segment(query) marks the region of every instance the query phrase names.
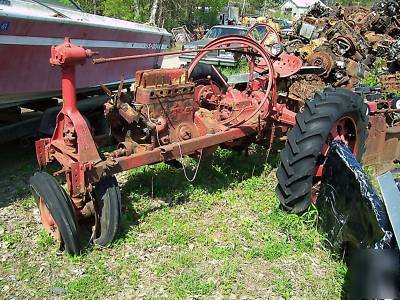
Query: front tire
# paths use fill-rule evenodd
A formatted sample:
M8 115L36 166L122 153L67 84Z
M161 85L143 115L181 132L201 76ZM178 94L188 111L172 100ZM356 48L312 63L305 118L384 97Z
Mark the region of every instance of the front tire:
M281 164L277 171L278 184L276 190L277 195L283 208L294 213L300 213L308 209L312 202L312 189L318 180L316 176L316 169L320 166L322 167L326 158L323 153L332 140L331 135L332 131L340 120L347 120L354 125L353 133L348 138L347 142L356 158L360 161L362 156L365 151L365 144L367 136L368 115L367 110L367 106L360 96L348 90L340 88L327 88L321 93L317 93L311 101L306 102L303 113L296 114L296 125L291 129L287 135L288 139L284 148L280 154Z
M54 177L45 172L36 172L30 179L30 185L38 204L42 223L48 233L61 242L60 249L72 255L76 255L80 253L79 237L78 232L78 227L75 216L73 205L70 198L61 186L57 182Z
M96 202L96 209L98 216L98 231L99 233L97 237L94 241L95 244L105 247L110 245L117 235L121 219L121 195L116 178L113 176L105 176L95 186L94 194Z

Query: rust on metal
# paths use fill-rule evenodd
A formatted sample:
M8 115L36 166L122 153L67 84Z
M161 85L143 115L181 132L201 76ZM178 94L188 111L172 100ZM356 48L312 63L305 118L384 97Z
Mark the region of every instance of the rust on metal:
M106 58L97 58L92 60L93 64L99 64L112 62L119 61L133 60L137 59L153 57L164 56L168 56L180 54L195 53L207 52L211 51L220 50L237 50L247 48L244 46L225 46L227 47L222 47L203 49L184 50L180 51L172 51L168 52L152 53L135 55L118 57Z
M366 152L363 158L364 164L376 167L377 173L383 173L394 168L394 161L395 161L400 159L400 145L399 141L400 135L400 127L398 126L389 128L387 124L385 115L381 114L370 116L369 120L370 124L369 133L367 144Z
M389 93L396 93L400 91L400 72L398 72L394 74L381 75L379 78L380 83L383 91Z
M104 176L139 166L178 159L183 155L211 154L218 145L239 147L253 141L272 140L282 137L295 122L295 114L283 104L277 102L277 91L276 87L277 73L283 78L295 73L301 68L302 62L298 58L285 55L275 58L273 64L267 50L251 38L237 36L223 38L198 51L198 55L188 68L137 71L136 80L131 92L123 92L123 77L115 95L106 88L102 88L111 99L104 104L104 114L112 133L110 137L99 136L95 138L76 106L75 77L75 65L84 63L94 53L89 50L74 46L67 40L61 45L52 48L50 62L62 68L63 107L57 119L56 131L51 139L42 139L36 142L38 164L43 167L52 162L58 162L62 168L56 174L65 174L67 181L67 189L75 207L77 218L86 218L96 213L93 202L93 186ZM198 83L191 81L190 74L205 53L216 50L237 51L258 59L249 59L249 70L256 70L256 61L263 60L261 75L256 78L250 76L249 84L243 91L232 87L224 80L225 90L215 84L210 75L204 73L204 79ZM172 53L163 53L94 60L95 63L141 58L149 56L168 55ZM96 143L101 141L115 144L116 150L100 154ZM273 119L278 129L272 136L267 126ZM274 71L274 64L278 71Z

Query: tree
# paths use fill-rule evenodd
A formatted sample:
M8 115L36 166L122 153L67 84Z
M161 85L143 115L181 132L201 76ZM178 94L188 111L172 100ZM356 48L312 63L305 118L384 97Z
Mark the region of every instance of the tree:
M124 0L105 0L104 3L104 15L125 20L135 20L135 14L133 2L132 3L128 1Z
M103 12L103 6L104 0L79 0L74 2L78 3L81 8L87 12L95 14L102 14Z
M159 0L153 0L153 3L151 8L150 15L149 23L152 24L156 24L156 15L158 7Z

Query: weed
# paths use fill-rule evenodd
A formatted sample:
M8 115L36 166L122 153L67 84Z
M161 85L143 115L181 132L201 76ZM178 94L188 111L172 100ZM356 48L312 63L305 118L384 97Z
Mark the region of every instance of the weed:
M185 297L189 295L208 295L212 293L216 288L216 284L210 280L204 279L198 272L192 271L188 271L178 275L171 283L169 290L174 293L177 298L181 298Z
M33 196L29 196L24 198L20 202L21 207L25 210L29 210L36 206L36 201L34 197ZM29 192L26 193L30 193L30 190ZM25 196L27 195L25 194L24 194Z
M223 75L227 76L239 74L248 73L249 71L248 63L246 59L241 59L237 64L235 67L220 67L219 70Z
M4 233L4 234L0 236L0 241L3 242L8 249L12 249L16 248L17 244L21 242L22 235L21 232L17 231L10 233Z
M373 67L369 73L366 77L362 82L365 85L372 87L376 87L380 85L379 82L379 77L382 73L383 69L385 68L386 64L385 60L381 58L377 58L373 65Z
M223 291L226 293L230 293L232 292L235 285L238 284L237 276L240 271L240 267L239 262L237 259L228 259L223 262L223 263L219 272L219 276Z
M41 251L45 251L49 249L50 247L51 246L55 244L55 242L53 238L46 230L42 228L39 232L39 236L37 242L37 244L39 248Z
M273 288L273 292L274 291L280 295L285 299L290 299L293 291L293 285L291 279L284 276L281 276L280 278L273 280L272 284Z

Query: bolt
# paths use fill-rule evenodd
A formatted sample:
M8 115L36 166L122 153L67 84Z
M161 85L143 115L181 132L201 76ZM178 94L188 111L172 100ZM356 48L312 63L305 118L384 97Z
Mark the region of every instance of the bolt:
M180 130L179 129L179 134L181 138L181 139L186 140L190 139L192 136L190 129L186 126L182 126Z
M163 136L165 137L161 137L160 141L161 139L161 144L165 145L171 142L170 141L170 140L168 136Z

